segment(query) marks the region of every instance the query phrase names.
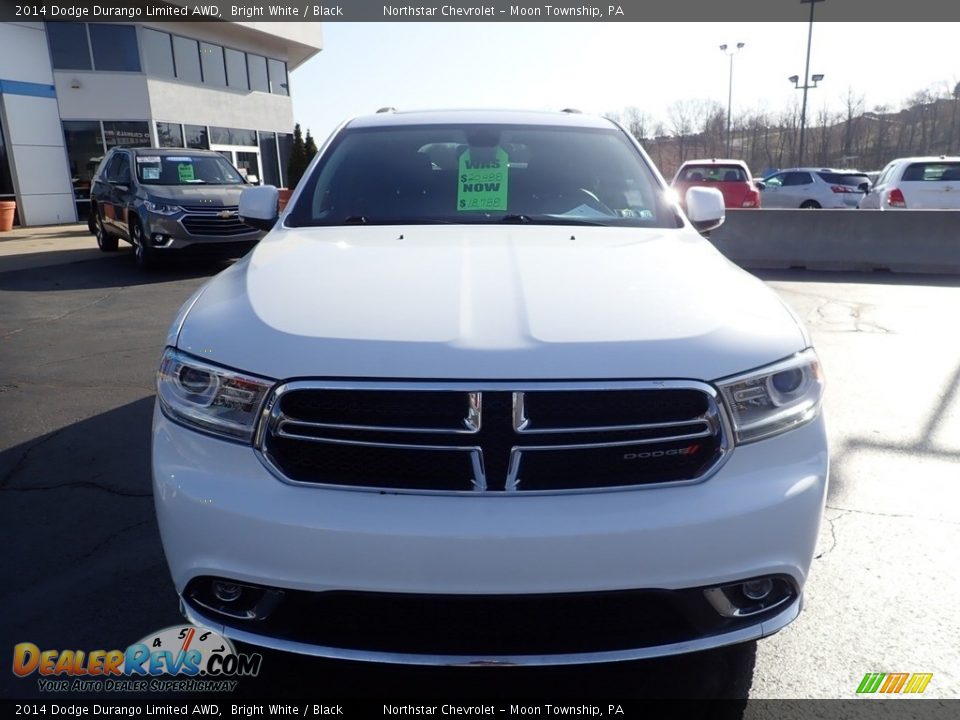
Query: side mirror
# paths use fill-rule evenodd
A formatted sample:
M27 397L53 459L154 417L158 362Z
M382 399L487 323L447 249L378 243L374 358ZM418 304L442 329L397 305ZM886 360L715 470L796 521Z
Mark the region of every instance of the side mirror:
M260 183L258 176L250 174L246 176L247 183L251 185L259 185Z
M685 201L688 217L696 229L701 233L705 233L722 225L725 219L725 205L722 193L715 188L693 187L686 191Z
M276 187L269 185L244 189L240 195L239 208L239 214L241 221L255 228L267 231L272 229L278 219L278 192Z
M861 183L858 187L859 190L865 193L869 193L870 191L870 184L867 182L863 182L865 183Z
M761 191L765 189L766 188L766 184L762 181L757 180L759 181L755 181L755 185L757 189Z

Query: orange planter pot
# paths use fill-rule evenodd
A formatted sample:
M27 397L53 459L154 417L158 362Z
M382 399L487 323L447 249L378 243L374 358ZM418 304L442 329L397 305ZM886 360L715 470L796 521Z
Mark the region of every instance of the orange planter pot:
M278 188L278 211L282 212L286 206L290 198L292 193L292 189L286 188Z
M0 232L3 232L12 230L16 208L16 201L0 201Z

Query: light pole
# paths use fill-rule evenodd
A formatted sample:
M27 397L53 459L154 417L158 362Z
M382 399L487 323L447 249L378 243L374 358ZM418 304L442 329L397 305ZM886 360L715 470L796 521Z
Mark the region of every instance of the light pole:
M726 154L727 158L731 158L731 124L732 102L733 59L734 57L746 44L739 41L734 48L728 48L727 44L720 45L720 50L729 56L729 73L728 96L727 131L727 137Z
M800 130L799 146L796 166L803 167L805 132L805 118L807 99L807 91L817 87L818 82L823 80L824 74L813 74L810 79L813 81L813 85L806 81L803 85L799 85L800 76L794 75L789 77L788 80L794 83L796 89L803 89L803 95ZM811 0L815 2L823 0Z
M809 85L810 75L810 58L815 4L825 0L800 0L801 4L810 4L810 12L804 81L802 86L798 85L798 76L792 76L788 79L794 82L796 89L803 89L800 132L797 166L802 166L805 146L805 121L807 102L807 91L811 88L815 88L818 82L825 77L821 74L813 76L813 85Z

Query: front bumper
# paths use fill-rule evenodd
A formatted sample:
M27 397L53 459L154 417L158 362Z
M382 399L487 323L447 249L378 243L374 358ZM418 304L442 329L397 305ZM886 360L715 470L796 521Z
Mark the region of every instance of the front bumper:
M204 250L213 251L237 248L249 250L265 233L251 227L248 232L223 234L208 233L200 234L193 234L184 226L183 221L189 214L164 215L149 212L144 209L140 211L144 219L144 231L153 248L159 251L191 249L197 251Z
M452 496L385 493L296 486L278 481L265 469L251 447L215 439L181 427L155 410L153 436L153 479L157 515L165 552L178 593L183 594L193 579L211 576L296 592L321 593L328 591L491 597L636 591L682 591L774 575L788 579L795 591L789 603L746 623L637 647L542 653L535 646L521 653L430 653L330 645L255 630L256 626L232 622L184 601L186 617L241 641L321 656L394 662L464 664L477 663L544 664L609 661L680 653L755 639L776 632L798 615L803 587L815 547L827 484L828 459L822 418L778 437L735 448L724 466L711 479L696 485L560 495L482 495Z

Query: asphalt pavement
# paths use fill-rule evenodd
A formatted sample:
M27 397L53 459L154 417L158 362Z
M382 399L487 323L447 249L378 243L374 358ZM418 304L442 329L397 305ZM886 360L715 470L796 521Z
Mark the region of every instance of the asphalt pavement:
M956 570L960 530L960 277L792 272L762 274L810 326L828 378L826 404L832 463L828 505L800 619L777 635L754 644L662 660L564 668L437 669L344 663L266 652L261 676L240 687L240 696L479 698L543 697L852 698L865 672L931 672L925 697L960 698L960 615L956 611L960 582ZM103 255L83 227L59 227L0 237L0 538L2 542L0 653L11 653L14 643L28 641L45 648L122 648L156 630L181 621L159 540L152 504L148 457L154 375L169 321L190 292L226 265L176 266L146 275L135 268L129 248ZM39 697L35 680L22 680L0 670L0 697Z

